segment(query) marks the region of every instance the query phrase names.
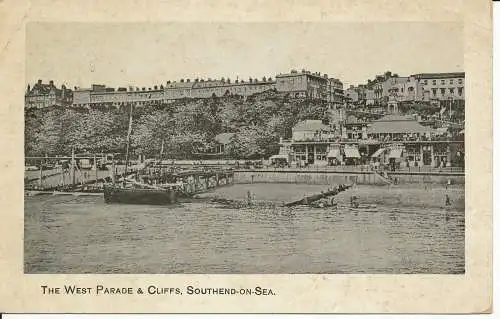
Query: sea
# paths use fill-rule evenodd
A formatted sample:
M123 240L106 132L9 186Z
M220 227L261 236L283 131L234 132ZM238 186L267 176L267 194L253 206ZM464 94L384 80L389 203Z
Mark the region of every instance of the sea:
M277 205L251 203L237 208L206 200L163 206L106 204L101 196L41 195L25 198L24 239L24 273L72 274L315 274L465 274L465 209L380 202L355 209L349 207L348 203L340 201L336 208L284 207ZM279 185L266 184L258 188L263 193L272 193Z

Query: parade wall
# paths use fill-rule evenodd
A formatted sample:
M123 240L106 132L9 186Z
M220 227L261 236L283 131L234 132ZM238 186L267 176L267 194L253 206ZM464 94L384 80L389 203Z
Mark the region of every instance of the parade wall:
M383 178L373 172L339 171L316 170L312 171L294 170L236 170L234 173L234 183L288 183L305 184L326 185L355 182L362 185L387 185ZM422 172L417 173L415 172L399 172L388 174L390 178L400 184L448 184L465 184L465 177L464 173Z

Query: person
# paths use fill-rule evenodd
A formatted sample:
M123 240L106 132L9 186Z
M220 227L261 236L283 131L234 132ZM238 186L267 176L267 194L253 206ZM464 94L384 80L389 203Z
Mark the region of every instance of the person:
M446 194L445 197L445 206L451 206L451 202L450 198L448 194Z
M351 196L350 200L351 204L351 207L356 208L360 205L359 204L356 200L357 200L357 197L355 196Z
M251 205L252 203L252 195L249 189L247 192L247 201L248 205Z
M330 202L331 207L335 209L337 209L338 205L334 197L333 196Z

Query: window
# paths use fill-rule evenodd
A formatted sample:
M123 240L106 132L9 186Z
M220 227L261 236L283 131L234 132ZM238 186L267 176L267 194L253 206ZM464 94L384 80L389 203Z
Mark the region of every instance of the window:
M449 90L451 95L452 94L453 96L454 92L454 88L450 88Z
M461 84L463 84L463 79L458 79L458 83Z
M445 79L441 80L441 84L444 85L445 84L445 80L443 80Z
M435 88L433 88L432 91L433 96L435 97L437 93L437 89Z
M440 88L442 89L439 91L441 91L441 95L443 95L444 97L445 93L445 89L444 88Z
M435 79L434 81L433 79L432 84L435 85L437 84Z
M450 79L450 84L454 84L454 80L452 79Z
M462 96L463 92L463 88L459 87L461 88L458 88L458 95L461 96Z
M424 85L427 85L428 83L428 81L426 80L424 80Z

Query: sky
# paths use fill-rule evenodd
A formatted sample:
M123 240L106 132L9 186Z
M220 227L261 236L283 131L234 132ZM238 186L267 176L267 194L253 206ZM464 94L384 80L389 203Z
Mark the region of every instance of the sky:
M429 72L451 72L464 71L463 58L463 30L461 24L449 22L432 23L426 22L341 23L319 22L279 22L275 23L64 23L28 23L26 34L26 84L31 84L40 79L46 82L53 80L57 86L64 84L68 87L88 87L92 84L103 84L113 87L150 87L183 78L220 78L241 79L271 77L294 69L325 73L342 81L345 87L363 83L388 70L401 75Z

